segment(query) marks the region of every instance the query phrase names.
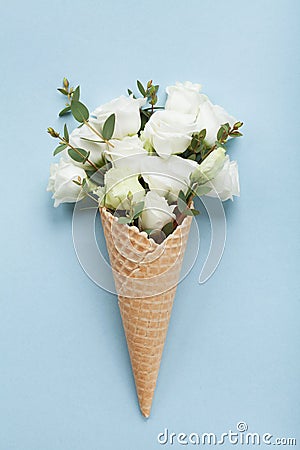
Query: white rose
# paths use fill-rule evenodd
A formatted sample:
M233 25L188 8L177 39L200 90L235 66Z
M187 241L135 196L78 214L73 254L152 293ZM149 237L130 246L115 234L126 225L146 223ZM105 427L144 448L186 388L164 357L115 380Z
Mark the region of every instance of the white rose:
M56 163L51 165L50 170L50 176L48 185L47 190L53 192L52 198L55 200L54 207L58 207L61 203L70 202L76 202L82 199L85 195L80 186L73 182L73 180L78 180L78 176L81 182L86 178L86 174L83 169L61 158L58 164Z
M176 217L173 211L176 206L174 205L170 206L165 198L160 196L156 192L150 191L146 194L144 208L139 220L139 223L142 229L160 230L168 223L175 219Z
M196 182L200 184L204 184L208 181L216 177L223 167L226 159L225 154L225 150L219 147L211 152L197 168L191 175L191 181Z
M172 155L167 160L157 156L149 156L141 160L141 173L143 178L149 186L150 190L155 191L162 196L167 196L170 201L174 201L177 199L179 191L182 190L186 193L188 187L190 183L189 177L194 170L199 166L197 162Z
M230 161L229 156L226 156L225 162L223 167L216 177L209 183L214 187L207 195L213 197L219 197L223 202L229 199L233 200L233 195L238 196L240 195L239 179L237 161Z
M237 120L226 112L225 109L218 105L213 105L209 99L206 95L200 94L201 102L198 115L196 120L197 126L197 130L200 131L203 129L206 129L206 137L205 139L208 144L213 145L217 138L217 134L220 126L226 123L230 123L231 128Z
M178 154L184 152L191 142L191 136L195 129L195 124L191 119L190 115L184 114L174 111L161 110L154 113L146 125L142 137L146 144L150 144L160 156L166 158L173 154Z
M97 141L101 140L87 125L83 125L83 126L79 128L75 128L70 135L69 140L70 144L74 147L83 149L90 153L89 159L94 163L101 165L103 161L103 155L107 145L91 141ZM72 160L75 164L81 167L85 167L89 166L88 162L84 166L80 163L77 163ZM66 149L64 152L66 159L71 159L68 154ZM92 120L91 123L93 125Z
M104 178L105 192L105 205L111 208L116 209L129 209L129 202L127 196L130 191L133 196L133 202L137 203L143 200L145 192L142 186L138 180L138 174L134 175L130 175L130 167L128 170L125 166L124 168L112 168L108 170L105 174Z
M165 107L166 110L170 110L175 111L186 114L191 114L195 118L198 113L201 101L201 97L199 93L201 89L201 84L194 84L188 81L183 83L176 82L176 85L167 87L166 91L168 95Z
M146 102L147 100L143 98L139 99L134 99L133 96L125 97L126 96L121 96L99 107L92 113L92 117L95 116L95 121L99 132L101 130L105 121L110 115L114 113L116 117L114 133L113 134L113 138L118 139L124 138L125 136L137 134L141 126L140 109Z
M106 155L108 160L112 162L114 167L123 167L125 166L130 167L134 166L134 161L138 162L137 161L139 157L147 156L148 152L144 149L143 144L139 137L136 135L131 137L129 136L121 140L110 140L114 147L108 147L106 151Z

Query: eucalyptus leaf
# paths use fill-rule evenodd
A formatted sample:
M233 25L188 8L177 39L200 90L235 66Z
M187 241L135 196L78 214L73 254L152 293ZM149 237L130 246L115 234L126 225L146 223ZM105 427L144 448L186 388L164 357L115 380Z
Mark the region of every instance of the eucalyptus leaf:
M101 140L97 140L86 138L81 136L80 139L84 140L85 141L96 143L105 143L105 142Z
M129 224L132 220L131 218L127 217L119 217L118 219L118 223L123 224Z
M141 214L144 208L144 202L142 202L144 201L140 202L135 205L134 204L133 213L133 219L134 219L138 218Z
M79 101L80 95L80 86L77 86L72 95L72 100L75 101Z
M232 131L230 134L231 137L240 137L244 135L240 132L238 131Z
M85 150L80 148L76 148L76 149L71 148L67 150L69 155L74 161L82 163L85 163L89 156L90 152L88 152Z
M73 116L78 122L83 123L89 119L89 112L86 106L82 103L81 102L72 100L71 107L71 111Z
M61 93L66 96L68 95L68 91L66 89L62 88L57 88L57 90Z
M211 186L199 185L201 186L199 186L193 190L195 194L199 197L206 194L212 190Z
M226 132L228 133L230 129L230 125L227 121L227 123L223 124L223 128L224 127Z
M115 114L111 114L106 120L103 126L102 135L105 140L109 140L113 136L115 125Z
M62 144L57 147L56 148L53 153L53 156L55 156L68 147L66 146L68 145Z
M184 211L183 212L185 216L194 216L199 215L199 211L195 209L192 209L188 208Z
M154 229L144 229L143 231L149 235L150 235L153 230Z
M182 213L187 207L186 201L186 197L183 191L181 189L178 195L178 197L177 206L180 212Z
M142 84L138 79L137 81L137 85L138 89L143 96L144 97L146 97L147 93L146 95L146 90L144 88Z
M202 129L199 134L199 139L204 140L206 136L206 129Z
M165 234L166 237L172 233L174 229L174 227L173 222L169 222L162 228L162 232Z
M217 135L217 139L218 141L222 140L223 137L226 131L223 125L219 128Z
M182 213L186 210L187 206L186 202L179 198L178 198L177 202L177 206L180 213Z
M186 197L183 191L181 190L180 189L178 196L182 201L186 202Z
M65 108L60 111L59 114L60 117L64 116L64 115L69 113L70 111L71 113L71 107L69 106Z
M65 141L69 142L69 133L67 128L67 124L65 124L64 127L64 135Z

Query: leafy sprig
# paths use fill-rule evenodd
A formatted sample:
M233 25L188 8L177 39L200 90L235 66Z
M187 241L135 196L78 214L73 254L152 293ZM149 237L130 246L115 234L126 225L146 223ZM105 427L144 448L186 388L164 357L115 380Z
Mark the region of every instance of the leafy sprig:
M74 88L70 86L69 80L65 77L64 76L62 86L61 88L57 88L58 91L68 98L68 102L65 104L65 108L64 108L59 112L59 116L61 117L71 112L71 101L75 91L79 89L79 85L74 91Z
M118 222L121 224L133 224L136 219L138 219L143 211L144 207L144 201L139 202L134 204L132 192L128 192L127 197L127 199L129 203L129 209L125 212L125 216L118 217Z
M205 140L206 136L206 129L202 129L199 133L194 133L190 144L188 148L181 156L184 158L190 159L200 163L214 150L219 147L224 148L226 142L229 137L233 138L243 136L239 129L243 124L241 121L237 122L231 128L229 123L222 124L219 129L217 135L217 139L212 146L208 144Z
M80 86L78 86L74 89L72 86L70 89L70 84L66 76L63 80L63 87L58 89L59 92L68 97L69 103L66 103L66 108L59 112L59 116L62 116L70 112L76 121L80 123L82 127L84 123L92 132L100 138L99 143L105 143L110 146L114 148L113 143L109 142L113 135L115 126L115 114L110 115L105 122L102 130L102 134L96 129L92 126L89 120L90 116L89 110L85 104L80 101Z
M69 135L66 123L64 126L64 136L61 136L59 132L55 131L52 127L48 127L47 131L52 137L60 140L58 147L57 146L53 153L54 156L58 154L62 151L68 148L68 154L74 161L79 162L83 164L87 163L91 165L96 171L99 168L89 159L90 153L85 150L81 148L74 147L69 141Z
M159 89L159 85L154 85L153 80L149 80L145 87L140 80L136 82L138 90L143 97L147 99L147 101L150 105L150 107L142 108L140 109L141 119L141 126L140 131L143 130L146 124L156 109L165 109L159 106L154 106L157 104L158 98L157 94ZM136 97L131 89L127 89L128 94L133 96L133 98L137 98Z

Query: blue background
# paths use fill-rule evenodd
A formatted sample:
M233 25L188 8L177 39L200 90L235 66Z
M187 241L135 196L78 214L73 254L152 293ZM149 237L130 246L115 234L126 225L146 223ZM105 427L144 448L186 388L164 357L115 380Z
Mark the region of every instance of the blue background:
M133 450L161 448L155 438L165 427L174 432L225 432L242 420L248 423L249 431L272 434L276 437L297 437L300 448L299 279L298 269L299 245L299 28L300 3L296 1L163 1L96 1L62 0L21 2L12 0L1 4L0 32L1 38L1 82L0 86L1 126L0 142L2 159L1 182L2 200L1 219L0 382L0 450L85 450L112 449ZM208 246L209 225L205 214L198 218L203 246L195 267L178 289L151 416L148 422L140 415L124 337L115 297L103 291L90 281L78 263L73 247L71 229L72 209L68 204L53 210L51 197L45 190L54 142L45 132L47 126L62 127L55 115L64 102L55 90L64 75L82 86L82 99L92 108L123 93L139 78L144 81L152 78L164 88L177 80L201 82L205 93L245 123L245 137L230 146L231 156L238 160L241 180L241 198L226 205L228 229L226 250L218 270L205 285L198 285L198 278Z

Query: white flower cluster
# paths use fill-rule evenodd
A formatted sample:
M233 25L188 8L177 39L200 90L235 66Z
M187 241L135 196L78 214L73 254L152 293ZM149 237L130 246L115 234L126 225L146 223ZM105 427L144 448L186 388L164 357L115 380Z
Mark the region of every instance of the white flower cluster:
M111 114L115 114L115 128L109 145L102 142L86 124L74 130L70 135L70 144L75 147L79 147L89 152L89 158L98 167L106 161L109 167L104 176L104 187L98 188L98 195L104 197L105 206L113 210L122 208L126 210L130 198L133 203L144 202L143 210L139 218L140 229L161 229L169 222L175 218L174 211L180 190L187 193L192 179L201 180L201 184L206 186L206 195L217 196L223 201L230 199L239 194L238 168L235 161L231 162L223 148L215 148L200 164L192 159L186 159L183 154L190 145L194 134L206 129L205 143L209 146L214 146L219 128L227 122L232 128L236 120L221 107L213 104L206 95L200 93L201 85L184 82L167 88L167 100L164 109L155 109L142 131L140 109L146 104L146 99L136 99L132 95L128 97L122 96L96 109L90 116L89 122L96 131L102 132L104 122ZM48 190L53 192L54 207L64 202L75 202L82 199L85 195L80 185L73 181L88 179L88 163L79 163L71 159L66 148L59 163L52 164Z

